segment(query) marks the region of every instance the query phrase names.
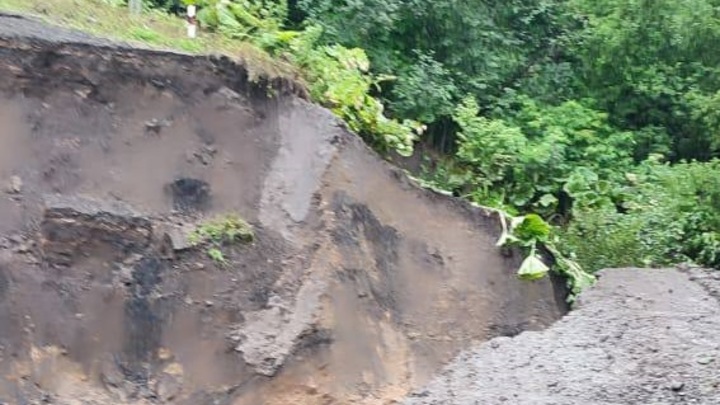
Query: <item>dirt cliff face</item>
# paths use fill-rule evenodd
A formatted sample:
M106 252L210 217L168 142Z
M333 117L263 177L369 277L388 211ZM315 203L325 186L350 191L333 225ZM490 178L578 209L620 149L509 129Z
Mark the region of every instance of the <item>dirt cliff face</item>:
M31 403L38 400L60 404L109 403L245 404L391 404L423 384L452 357L471 343L545 327L564 313L563 289L549 280L522 283L514 276L521 257L502 253L494 246L500 231L496 216L415 186L402 173L379 158L325 110L298 98L291 82L250 82L244 68L226 59L196 57L81 42L64 31L54 43L31 36L48 36L41 25L2 17L31 33L14 37L0 31L0 289L0 403ZM204 249L188 246L187 235L207 219L228 214L239 215L255 227L254 243L223 246L225 265L209 259Z

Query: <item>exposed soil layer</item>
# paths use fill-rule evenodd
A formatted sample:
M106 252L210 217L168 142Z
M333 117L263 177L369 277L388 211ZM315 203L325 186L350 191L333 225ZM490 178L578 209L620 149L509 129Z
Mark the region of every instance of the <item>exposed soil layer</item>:
M298 86L281 80L250 81L244 67L224 58L198 57L123 47L14 17L0 16L0 387L0 403L103 404L143 403L206 404L392 404L424 384L447 362L474 342L546 327L565 313L563 286L552 281L520 282L515 273L521 257L513 252L503 254L494 246L501 229L494 214L414 186L403 173L379 158L325 110L303 100ZM254 242L221 245L222 260L208 258L208 247L189 244L188 236L209 219L227 214L240 215L255 228Z
M559 405L720 404L720 373L717 366L720 361L720 273L694 269L683 272L672 269L653 270L621 269L604 271L597 286L583 294L577 309L545 331L524 333L514 338L504 337L494 339L462 354L425 388L417 391L402 403L407 405L470 404Z

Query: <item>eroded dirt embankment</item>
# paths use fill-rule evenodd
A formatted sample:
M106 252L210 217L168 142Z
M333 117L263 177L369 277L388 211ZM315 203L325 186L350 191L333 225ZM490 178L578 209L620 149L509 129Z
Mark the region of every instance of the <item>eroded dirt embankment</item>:
M440 367L473 342L545 327L564 314L563 291L548 279L532 283L518 281L514 273L521 257L502 254L494 245L500 231L496 218L486 212L416 187L399 171L387 165L326 111L294 95L292 83L250 83L243 67L228 60L122 48L16 18L1 17L0 22L0 262L0 402L72 404L142 403L213 404L391 404L427 382ZM226 267L215 264L202 249L189 249L184 238L202 220L226 213L239 214L255 227L255 243L225 247Z

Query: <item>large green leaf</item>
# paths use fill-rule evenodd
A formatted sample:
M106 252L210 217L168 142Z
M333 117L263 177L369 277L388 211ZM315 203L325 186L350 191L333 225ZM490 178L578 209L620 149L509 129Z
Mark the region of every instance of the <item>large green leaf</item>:
M540 279L546 276L550 269L535 253L533 248L533 252L525 258L518 271L518 275L521 279L526 280L535 280Z

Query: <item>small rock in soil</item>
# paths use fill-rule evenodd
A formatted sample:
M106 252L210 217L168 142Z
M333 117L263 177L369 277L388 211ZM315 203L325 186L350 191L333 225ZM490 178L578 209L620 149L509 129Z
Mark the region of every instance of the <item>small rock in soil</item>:
M145 125L146 131L156 133L154 134L159 134L164 127L168 127L171 123L167 120L163 120L154 119L147 121L146 120Z
M672 391L676 391L676 392L680 391L684 388L685 384L682 382L677 381L672 383L670 388L671 388Z
M167 402L171 401L177 397L180 392L182 387L181 383L175 376L168 374L163 374L157 383L155 390L159 399L163 402Z
M15 253L23 254L31 252L31 248L30 244L24 243L16 247L14 250Z
M174 228L165 230L164 237L165 241L173 251L177 252L186 250L191 248L192 244L188 239L188 234L185 230Z
M242 98L238 93L231 89L227 87L221 87L217 92L217 94L221 95L227 99L229 101L240 101Z
M12 176L10 179L7 190L9 194L18 194L22 192L23 184L22 179L18 176Z

